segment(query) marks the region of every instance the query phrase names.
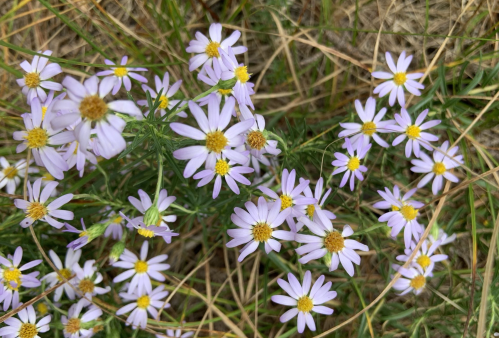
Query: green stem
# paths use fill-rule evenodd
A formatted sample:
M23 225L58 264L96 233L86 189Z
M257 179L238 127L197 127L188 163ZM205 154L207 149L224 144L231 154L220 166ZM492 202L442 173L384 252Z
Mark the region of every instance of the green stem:
M206 96L219 89L219 85L217 84L208 90L200 94L192 99L192 101L196 102L200 99ZM188 107L188 103L187 103L180 107L169 115L168 114L167 120L169 120L182 111Z
M159 196L159 193L161 189L163 174L163 165L161 153L162 152L158 151L158 176L156 190L153 205L157 205L158 200Z

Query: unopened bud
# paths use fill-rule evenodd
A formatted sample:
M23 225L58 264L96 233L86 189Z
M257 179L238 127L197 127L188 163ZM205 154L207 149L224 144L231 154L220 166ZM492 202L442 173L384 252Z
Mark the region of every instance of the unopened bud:
M430 231L430 235L433 236L434 239L437 239L439 236L439 228L437 224L434 224L431 229Z
M125 247L125 243L124 243L120 241L116 243L115 243L111 249L111 251L109 255L109 264L113 264L118 261L120 257L124 251Z
M325 265L329 268L331 264L332 260L332 254L329 252L328 251L324 257L324 261Z
M220 80L217 85L221 89L232 89L236 83L237 82L237 78L235 76L234 78L226 80Z
M156 205L154 203L146 212L144 216L144 223L146 226L155 225L157 224L160 218L160 214L158 209Z

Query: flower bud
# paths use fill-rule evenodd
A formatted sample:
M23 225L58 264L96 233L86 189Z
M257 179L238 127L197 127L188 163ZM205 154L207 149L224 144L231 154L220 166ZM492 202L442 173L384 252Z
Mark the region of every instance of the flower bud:
M329 252L328 251L324 257L324 261L325 265L329 268L331 264L332 260L332 253Z
M439 228L437 224L434 224L431 229L430 231L430 235L432 235L434 239L437 239L439 236Z
M146 212L144 216L144 223L146 226L155 225L157 224L160 218L160 214L158 209L156 205L154 203Z
M237 82L237 78L235 76L234 78L226 80L219 80L218 84L217 84L220 89L232 89L236 83Z
M124 251L125 247L125 243L121 241L118 241L120 242L115 243L111 249L111 251L109 255L109 264L113 264L118 261L120 257Z

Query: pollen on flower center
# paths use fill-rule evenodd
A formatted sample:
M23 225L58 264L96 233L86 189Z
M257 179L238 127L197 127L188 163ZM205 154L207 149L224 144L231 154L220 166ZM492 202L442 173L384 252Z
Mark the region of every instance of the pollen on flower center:
M311 311L314 305L312 299L311 299L306 295L299 298L297 304L297 309L302 312L307 313Z
M32 73L27 73L24 77L26 86L27 86L30 88L35 88L39 86L41 81L39 74L35 72L30 72Z
M79 110L82 116L83 117L91 121L96 121L101 119L107 113L108 107L104 100L96 95L91 96L87 96L80 102Z
M215 58L219 58L220 56L218 49L220 47L220 43L213 41L211 41L206 47L205 52L210 58L217 57Z
M222 159L218 159L216 163L215 168L214 170L216 174L223 176L227 174L228 173L230 168L229 165L226 160Z
M362 125L361 130L365 135L372 136L376 131L376 125L374 122L370 121L366 122Z
M411 125L407 127L406 131L406 135L411 139L415 139L420 137L420 134L421 130L418 126L414 125Z
M148 271L148 263L146 261L138 260L135 264L134 268L137 273L144 273Z
M218 92L222 95L227 95L231 94L232 90L233 89L218 89Z
M43 120L46 114L48 107L46 106L42 106L42 120Z
M87 231L81 231L78 236L78 237L82 237L87 236Z
M206 135L206 146L208 150L216 153L221 153L221 152L225 147L228 143L228 139L226 137L222 132L217 130L218 131L210 132Z
M444 164L441 162L437 162L435 163L434 164L432 170L436 175L442 175L446 172L446 168Z
M28 217L34 220L38 220L43 218L48 212L47 208L42 204L38 202L31 202L26 210L26 213Z
M311 204L309 205L308 205L306 210L307 214L309 217L313 217L315 210L315 205Z
M159 107L160 109L164 109L168 107L169 101L169 100L166 96L162 95L163 96L160 96L159 100L160 102Z
M414 220L418 214L418 209L415 209L413 206L409 205L404 205L400 210L401 213L404 218L408 221Z
M235 76L241 83L245 83L249 80L250 76L247 71L247 66L241 66L234 69Z
M47 171L47 174L46 172L42 178L42 181L53 181L55 180L53 176L49 173Z
M119 77L127 76L128 72L127 68L123 67L119 67L114 69L114 74Z
M148 238L150 238L154 237L154 231L142 228L138 229L138 234Z
M28 131L28 135L26 136L27 144L29 148L38 148L43 147L47 144L48 140L48 136L47 132L43 129L39 127L36 127Z
M81 328L81 320L78 318L69 318L65 327L65 331L70 334L76 334Z
M265 242L269 240L271 238L272 234L272 229L268 224L264 223L258 223L253 227L252 231L254 240L258 242Z
M13 179L17 175L18 171L15 167L10 167L10 166L6 168L3 171L4 176L8 179Z
M350 158L347 164L347 168L351 171L353 171L357 170L360 166L360 160L357 156Z
M417 290L418 290L424 287L426 281L424 276L422 275L418 275L411 280L410 285L413 288Z
M283 195L280 196L281 204L281 211L285 210L287 208L292 206L293 201L291 197L283 194Z
M391 206L392 211L399 211L400 209L398 206L394 205Z
M112 222L113 223L118 224L122 222L123 220L124 219L120 216L118 216L114 218Z
M65 279L69 279L71 276L71 271L69 269L65 268L59 270L60 273ZM63 279L58 275L57 274L57 278L59 281L63 281Z
M146 309L149 306L150 302L150 297L146 295L143 295L137 299L137 306L142 309Z
M42 315L46 315L44 314L48 313L48 308L46 304L42 302L40 302L37 304L37 308L38 312Z
M7 283L5 284L11 284L9 283L13 282L19 285L21 283L20 279L22 274L20 270L16 268L15 268L11 270L4 270L3 274L3 278Z
M417 263L424 269L426 269L431 263L431 262L430 258L426 255L420 255L416 260Z
M248 133L247 137L247 141L251 148L255 149L260 150L265 146L267 140L266 139L262 132L258 130L255 130Z
M33 338L38 335L37 334L38 332L35 324L27 323L23 323L20 328L19 330L18 337L21 338Z
M329 253L335 253L340 251L345 247L344 243L344 239L339 232L335 231L331 231L333 232L328 233L325 238L324 240L324 244Z
M395 73L394 76L393 80L396 85L399 86L403 85L407 80L407 77L405 72L397 72L399 73Z
M84 293L92 293L94 290L95 286L94 282L87 278L81 280L78 286L80 290Z

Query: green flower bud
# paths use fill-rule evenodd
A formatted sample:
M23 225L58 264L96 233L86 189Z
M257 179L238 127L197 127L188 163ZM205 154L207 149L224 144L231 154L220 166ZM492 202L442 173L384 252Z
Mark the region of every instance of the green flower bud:
M226 80L219 80L218 84L217 84L220 89L232 89L236 83L237 82L237 78L235 76L234 78Z
M327 267L330 267L332 260L332 253L329 252L328 251L324 257L324 262Z
M103 234L110 223L105 223L101 224L99 223L93 225L89 228L87 230L85 235L88 237L88 242L89 242Z
M432 227L430 231L430 235L432 235L434 239L438 238L439 232L439 228L437 224L435 223Z
M100 324L102 324L102 322L95 320L91 320L93 321L85 322L80 321L80 327L83 329L87 329L87 330L91 329Z
M125 243L121 241L115 243L111 249L111 251L109 255L109 263L112 264L113 264L118 261L121 255L124 251L125 247Z
M147 226L156 225L158 222L160 218L160 214L158 209L156 205L154 203L146 212L144 216L144 224Z

